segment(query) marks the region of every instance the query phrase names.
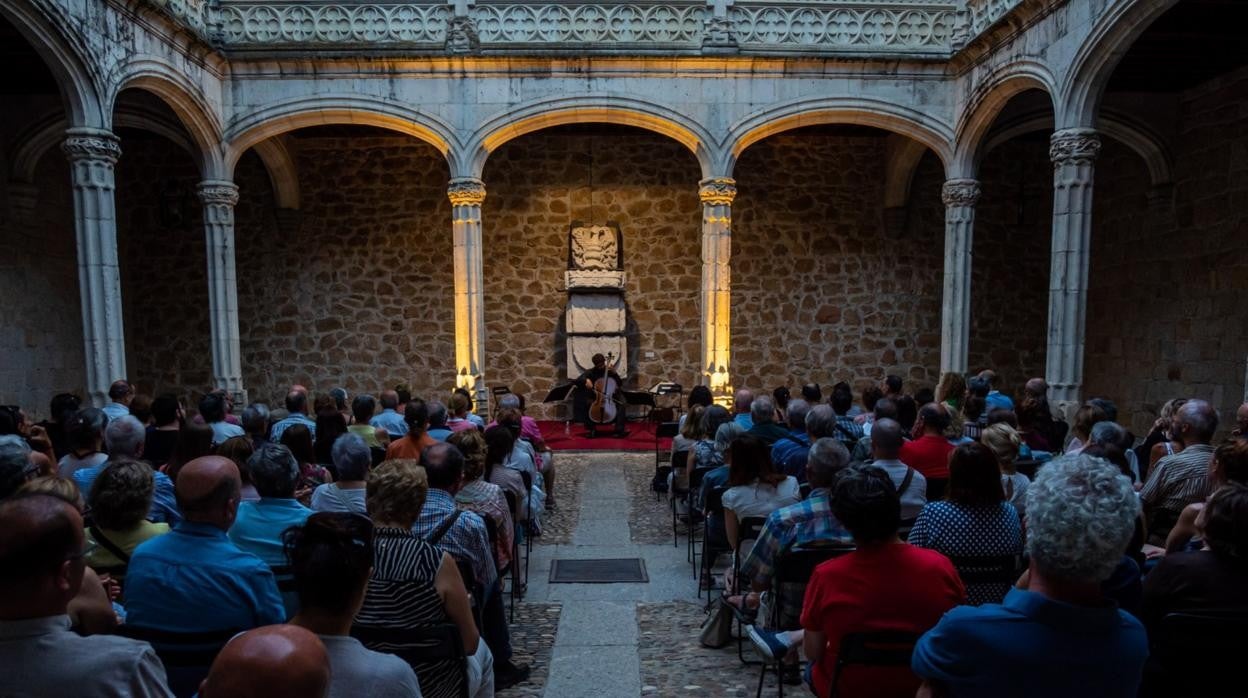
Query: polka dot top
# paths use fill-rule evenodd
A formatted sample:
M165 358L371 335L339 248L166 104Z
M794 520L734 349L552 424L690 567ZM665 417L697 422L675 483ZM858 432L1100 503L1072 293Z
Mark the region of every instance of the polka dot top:
M1015 508L1008 502L985 506L970 507L948 501L939 501L926 504L920 513L909 535L908 543L935 550L949 557L972 556L1016 555L1022 553L1022 536L1019 516ZM967 603L976 606L988 603L1000 603L1009 589L1009 583L967 584Z

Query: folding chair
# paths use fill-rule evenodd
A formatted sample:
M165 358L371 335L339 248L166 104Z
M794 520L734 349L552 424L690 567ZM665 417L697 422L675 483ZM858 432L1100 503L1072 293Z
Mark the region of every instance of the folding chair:
M678 548L678 516L676 503L678 498L687 501L690 487L680 487L674 477L669 495L672 520L673 538L673 546ZM669 472L675 472L679 469L683 470L687 468L689 451L681 451L671 455ZM687 508L689 516L692 516L692 509Z
M995 555L993 556L949 556L964 584L1002 584L1013 585L1017 580L1022 568L1020 555Z
M350 634L370 649L394 655L407 662L418 674L422 664L438 661L456 661L461 670L459 696L467 698L469 681L466 655L458 627L451 622L415 628L387 628L353 625Z
M738 540L733 553L732 567L734 584L732 588L724 590L725 595L745 594L751 590L750 580L741 580L741 564L744 558L748 553L743 554L743 544L747 541L757 541L766 522L766 517L747 517L738 523ZM743 653L744 638L742 631L744 623L743 610L739 611L733 608L734 620L737 630L737 649L739 660L744 664L749 665L759 663L747 660Z
M525 490L526 496L527 515L523 529L525 542L524 578L526 582L529 575L529 562L532 550L533 526L532 518L533 514L532 495L532 485L533 479L532 474L525 471L520 471L520 473Z
M687 521L686 531L687 535L687 559L694 567L696 575L696 519L703 515L702 510L697 504L704 476L713 468L694 468L689 471L688 488L685 495L686 505L690 512Z
M797 628L781 627L781 621L785 616L787 610L784 605L786 594L782 592L782 585L799 585L804 588L809 582L815 568L820 564L826 561L854 551L854 546L832 545L797 548L782 552L774 559L773 568L772 590L776 601L772 606L770 621L770 628L785 630L792 630ZM764 661L760 669L756 698L761 698L764 680L769 667L776 673L778 688L778 694L783 697L783 657L779 657L772 665Z
M519 548L519 509L515 493L508 491L504 491L504 495L511 513L513 522L513 541L511 555L511 560L508 566L511 578L511 587L509 592L510 604L509 612L510 616L509 622L514 622L514 613L516 601L523 598L523 590L519 577L520 561Z
M708 593L708 607L711 600L711 594L716 588L713 578L709 578L712 570L714 561L721 552L726 552L731 549L714 545L709 541L709 521L716 516L723 517L723 507L722 500L723 494L727 491L728 487L714 487L708 493L704 503L705 511L705 517L703 521L703 534L701 542L701 574L695 571L695 577L698 581L698 593L699 599L702 588L702 576L708 577L707 589ZM695 570L697 565L695 555Z
M928 502L938 501L943 499L948 482L948 478L928 478L926 481L926 498Z
M1142 696L1243 696L1242 657L1242 642L1248 631L1248 610L1238 609L1204 609L1172 612L1165 615L1150 636L1150 657L1145 669Z
M655 434L655 474L651 484L651 489L656 493L656 501L664 491L666 493L666 477L676 465L672 462L672 454L670 448L662 448L662 440L674 438L679 432L679 422L668 421L659 423L656 427Z
M895 667L899 667L909 671L914 647L919 638L918 634L900 631L872 631L846 634L841 638L837 655L837 660L830 683L829 698L837 698L839 691L839 679L844 668L851 665Z
M119 635L149 643L165 667L168 686L171 692L179 698L184 698L195 695L201 682L207 675L215 658L228 641L244 630L234 629L194 633L173 632L122 624L114 631Z

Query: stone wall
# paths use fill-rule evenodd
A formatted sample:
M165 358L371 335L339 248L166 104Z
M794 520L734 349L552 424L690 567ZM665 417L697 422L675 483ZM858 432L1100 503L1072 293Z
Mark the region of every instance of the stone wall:
M505 385L527 396L533 416L561 414L535 404L546 391L566 380L566 348L562 320L567 301L563 275L567 265L567 236L571 222L617 222L623 231L631 374L625 385L645 389L662 380L675 380L688 388L695 384L700 350L699 316L701 207L697 194L700 172L693 154L670 139L640 131L598 127L558 129L527 135L504 145L489 158L484 175L488 193L484 206L486 358L488 384Z
M927 197L929 214L916 213L899 236L884 231L882 211L884 141L882 134L837 135L820 129L773 136L749 148L736 166L739 194L734 206L732 268L732 369L734 386L769 390L778 385L798 386L811 380L827 385L845 379L860 388L890 372L902 375L910 387L935 384L939 362L943 221L930 214L932 195L939 207L939 186L916 191L916 198Z
M1107 145L1097 163L1085 381L1087 395L1109 395L1119 403L1122 422L1139 434L1145 433L1161 403L1173 397L1199 397L1211 400L1229 427L1243 394L1248 325L1244 295L1248 287L1248 118L1248 79L1242 71L1189 91L1179 102L1179 127L1173 144L1175 185L1172 205L1162 196L1150 203L1148 175L1139 159L1113 143Z
M141 131L125 130L121 134L122 156L116 168L116 198L118 243L129 377L140 392L153 395L169 392L193 398L212 384L212 364L206 268L206 249L201 205L195 191L201 178L192 156L164 138Z
M445 193L449 174L444 158L431 147L410 138L372 131L324 132L314 130L290 139L295 152L303 208L294 216L278 216L264 167L254 155L248 155L239 166L240 203L236 211L238 284L244 382L252 398L280 406L287 387L296 381L322 391L340 385L355 392L376 392L406 381L417 396L444 397L454 386L454 333L450 205Z
M55 148L44 156L38 167L34 191L36 195L34 210L22 208L21 192L15 191L7 177L0 177L0 253L0 313L0 353L6 357L0 365L0 402L21 405L32 414L46 417L50 396L63 390L85 395L85 366L69 166L63 155ZM10 165L0 156L0 165L6 173Z

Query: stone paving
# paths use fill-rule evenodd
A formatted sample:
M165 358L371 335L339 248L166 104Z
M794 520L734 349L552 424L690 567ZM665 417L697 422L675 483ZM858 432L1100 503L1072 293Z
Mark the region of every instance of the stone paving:
M499 691L496 695L511 698L536 698L544 695L548 677L552 650L555 640L562 608L561 603L534 603L522 602L515 607L515 619L510 625L513 650L513 663L530 666L533 672L527 681L504 691Z
M581 491L581 483L588 467L590 454L562 452L555 454L557 508L545 512L543 516L543 531L537 542L546 545L569 544L580 517Z
M629 454L624 458L624 462L630 499L630 515L629 519L630 539L635 544L672 544L671 511L669 502L666 495L657 496L650 488L655 468L655 458L653 452ZM684 544L683 533L680 540Z
M706 617L701 604L678 601L662 603L639 604L636 610L638 627L642 694L649 696L738 696L753 695L757 688L759 669L757 665L744 666L738 658L735 639L722 649L707 649L698 642L700 627ZM765 694L770 695L776 691L774 675L769 672L763 685ZM750 661L758 661L759 657L747 638L744 648L744 657ZM805 694L799 687L786 687L794 695Z

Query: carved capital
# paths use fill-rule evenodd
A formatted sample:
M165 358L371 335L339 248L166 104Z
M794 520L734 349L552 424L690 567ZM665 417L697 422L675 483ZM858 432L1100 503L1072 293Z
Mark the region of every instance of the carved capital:
M119 140L116 135L104 130L83 128L81 129L70 129L66 139L62 146L63 151L71 162L82 160L101 160L115 165L121 154Z
M222 205L233 207L237 204L239 197L239 189L234 183L220 180L209 180L200 183L197 188L197 193L200 200L205 206L214 205Z
M1053 133L1050 140L1050 158L1054 164L1078 164L1091 162L1096 158L1101 147L1101 141L1098 133L1094 129L1075 128L1059 130Z
M718 205L731 205L737 193L737 187L734 179L726 177L714 177L700 181L699 199L705 204Z
M451 180L448 187L448 196L453 206L472 205L480 206L484 201L486 194L485 186L481 180L474 178L457 178Z
M942 201L946 207L960 206L965 207L975 207L981 192L980 183L974 179L952 179L945 182L942 187Z

